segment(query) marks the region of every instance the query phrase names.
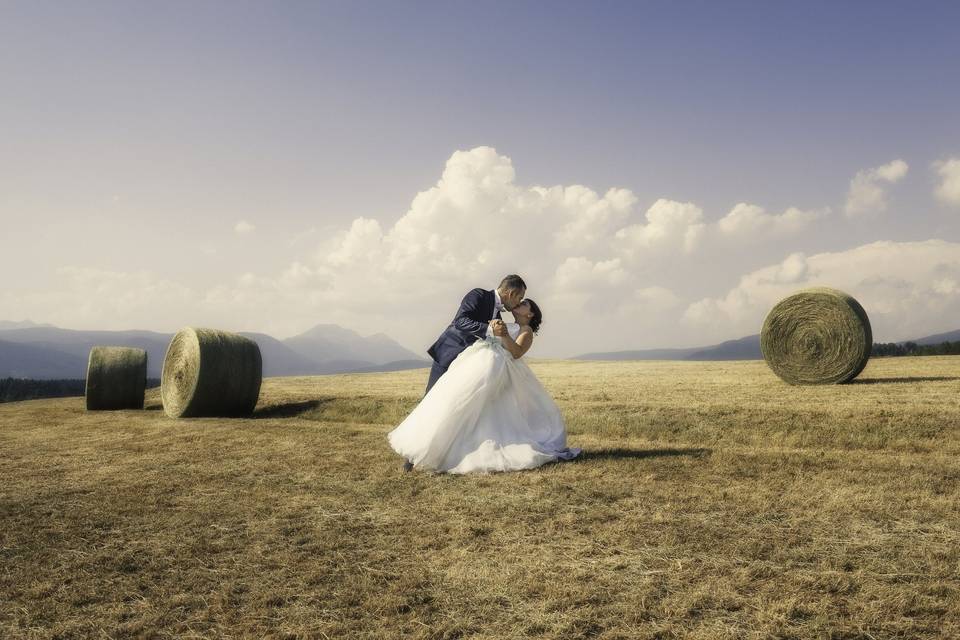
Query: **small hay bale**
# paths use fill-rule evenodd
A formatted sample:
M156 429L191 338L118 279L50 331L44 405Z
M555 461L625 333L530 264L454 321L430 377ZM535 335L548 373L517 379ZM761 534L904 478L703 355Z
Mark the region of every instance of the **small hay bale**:
M872 349L872 334L869 319L864 309L854 298L843 292L829 288L813 288L800 291L783 299L772 308L764 322L761 335L761 350L766 361L775 374L790 384L835 384L848 382L856 377L866 365Z
M165 354L161 377L161 397L165 413L170 417L231 416L249 415L256 405L262 380L262 360L259 347L255 341L233 333L205 328L184 328L173 337Z
M94 346L89 354L85 391L86 410L143 409L147 370L147 353L144 349L112 346Z

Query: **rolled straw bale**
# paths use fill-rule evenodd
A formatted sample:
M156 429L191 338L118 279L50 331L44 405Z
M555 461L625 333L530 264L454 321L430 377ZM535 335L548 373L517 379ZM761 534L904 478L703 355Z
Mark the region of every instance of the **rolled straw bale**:
M187 327L181 330L172 339L165 354L161 377L161 396L165 413L170 417L227 416L249 415L257 404L262 378L262 357L257 343L243 336L219 330Z
M143 409L147 369L147 353L144 349L112 346L94 346L89 354L85 391L86 410Z
M833 384L849 382L861 372L869 359L872 347L872 334L869 319L864 309L853 297L839 290L828 288L812 288L799 291L778 302L767 315L761 333L761 349L767 363L777 376L791 384Z

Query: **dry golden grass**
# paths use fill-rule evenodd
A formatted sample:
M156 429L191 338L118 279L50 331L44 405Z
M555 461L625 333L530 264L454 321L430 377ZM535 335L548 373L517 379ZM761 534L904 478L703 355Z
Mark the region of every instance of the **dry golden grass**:
M703 363L534 362L533 367L566 413L572 445L587 449L581 460L520 473L462 477L404 474L383 436L418 402L428 372L267 379L254 419L170 420L159 409L157 389L149 392L146 412L85 413L80 397L0 405L0 637L520 638L925 638L960 637L960 404L960 357L873 360L856 384L836 387L788 387L759 362Z

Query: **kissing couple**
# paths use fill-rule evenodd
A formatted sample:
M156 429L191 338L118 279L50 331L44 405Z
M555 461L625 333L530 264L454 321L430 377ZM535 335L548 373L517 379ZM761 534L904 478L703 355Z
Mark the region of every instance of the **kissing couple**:
M456 474L531 469L549 462L574 459L582 450L566 447L566 427L558 406L523 359L532 345L544 317L534 300L525 297L527 286L519 275L507 275L495 290L473 289L464 296L454 319L428 351L434 361L424 397L403 422L387 435L393 449L406 459L405 470L419 469ZM509 311L516 322L504 323L501 310Z

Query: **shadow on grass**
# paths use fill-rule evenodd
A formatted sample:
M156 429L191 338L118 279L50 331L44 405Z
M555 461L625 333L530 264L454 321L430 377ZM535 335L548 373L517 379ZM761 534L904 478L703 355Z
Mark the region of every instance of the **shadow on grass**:
M283 404L267 406L255 410L252 416L255 419L279 418L296 417L315 410L328 401L317 399L312 400L293 402Z
M702 448L660 449L643 449L609 448L608 449L586 450L573 461L579 461L613 459L642 459L658 457L669 457L686 456L700 458L708 456L712 453L712 449Z
M910 383L931 382L954 381L960 380L960 377L954 376L927 376L925 377L904 377L882 378L861 378L851 381L850 384L899 384Z

